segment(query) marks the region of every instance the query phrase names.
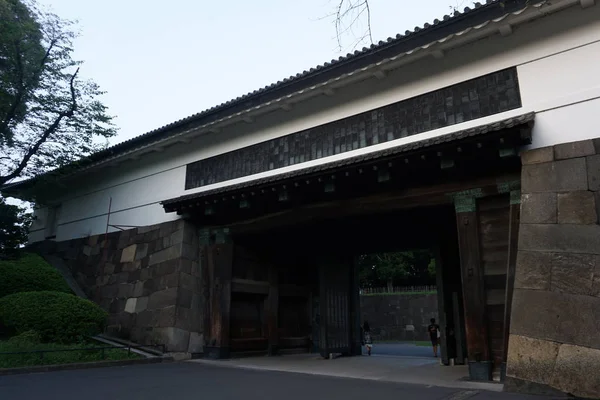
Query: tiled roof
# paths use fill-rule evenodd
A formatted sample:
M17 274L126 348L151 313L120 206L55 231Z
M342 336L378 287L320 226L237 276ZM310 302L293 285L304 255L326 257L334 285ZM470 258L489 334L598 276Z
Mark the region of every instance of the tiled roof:
M397 155L423 149L430 147L506 129L521 125L530 124L534 121L535 113L528 113L522 115L460 131L437 137L422 140L341 160L303 169L223 187L178 197L161 202L167 212L174 211L179 203L225 193L237 191L241 189L269 184L294 178L335 169L363 162Z
M337 77L341 75L367 66L390 57L403 53L409 53L420 47L424 48L437 41L445 40L451 35L460 33L471 28L522 10L543 0L487 0L486 4L475 3L473 8L467 7L461 12L457 11L450 15L446 15L422 26L379 42L370 46L309 69L241 96L120 143L92 155L85 160L78 162L78 167L70 170L76 170L139 148L177 134L200 124L209 123L244 110L266 103ZM5 186L5 188L22 185L26 180Z

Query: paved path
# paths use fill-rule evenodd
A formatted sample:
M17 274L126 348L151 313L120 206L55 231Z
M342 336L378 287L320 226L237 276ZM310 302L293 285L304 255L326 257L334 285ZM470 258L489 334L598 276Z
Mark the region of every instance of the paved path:
M0 398L14 400L36 400L50 398L64 400L137 400L194 399L229 400L252 400L275 399L295 400L320 399L363 400L367 398L381 399L462 400L466 399L481 400L539 400L544 398L482 391L456 389L349 379L280 372L257 371L211 366L195 363L186 362L70 371L65 371L0 377Z
M399 356L420 357L424 357L433 358L433 351L431 347L417 346L413 344L405 343L379 343L375 342L373 345L372 355L390 355ZM362 353L366 354L366 350L364 348Z

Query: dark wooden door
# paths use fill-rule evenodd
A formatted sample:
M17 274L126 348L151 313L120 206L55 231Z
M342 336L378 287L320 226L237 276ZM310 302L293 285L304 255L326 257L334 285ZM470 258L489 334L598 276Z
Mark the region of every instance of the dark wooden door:
M351 262L336 261L320 264L320 294L319 298L320 302L320 353L323 357L327 357L331 354L351 354L351 327L352 323L351 306Z

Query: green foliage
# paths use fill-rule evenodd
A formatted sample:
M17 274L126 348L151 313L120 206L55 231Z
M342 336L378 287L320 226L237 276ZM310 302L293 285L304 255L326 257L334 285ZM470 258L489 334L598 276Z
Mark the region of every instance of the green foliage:
M431 258L427 268L429 276L433 278L437 277L436 276L437 271L436 270L436 262L435 258Z
M37 344L41 343L41 337L39 333L33 330L29 330L22 333L18 335L11 337L8 341L10 345L18 347L29 347L33 344Z
M88 336L95 335L102 332L105 326L108 314L97 305L92 302L67 293L46 291L26 292L11 294L0 299L0 325L5 332L19 334L31 330L38 332L43 342L67 343L76 343Z
M42 365L51 365L108 360L115 360L138 359L142 356L122 349L101 349L105 344L92 343L88 342L67 345L54 343L42 344L18 340L14 342L12 339L8 341L0 341L0 368L12 368ZM30 352L25 354L1 354L10 352ZM36 350L50 350L51 352L40 353Z
M18 253L19 248L27 242L28 229L32 221L32 215L25 208L14 205L7 204L5 198L0 198L0 257L16 257ZM2 292L0 288L0 298ZM0 281L0 287L3 285Z
M73 41L77 37L73 22L65 20L51 13L40 11L33 0L0 0L0 103L0 155L0 186L18 177L31 177L50 170L68 165L106 147L105 139L115 135L116 131L106 108L99 99L103 93L94 82L80 79L78 72L82 63L73 59Z
M40 291L52 291L68 293L73 293L59 272L48 264L43 258L36 254L26 253L22 257L15 260L10 260L0 261L0 298L14 293Z
M378 253L359 256L358 260L359 264L359 278L361 287L381 287L393 285L397 286L401 284L410 285L416 284L423 285L434 283L435 277L435 272L431 276L428 269L432 259L431 252L424 250L382 253Z

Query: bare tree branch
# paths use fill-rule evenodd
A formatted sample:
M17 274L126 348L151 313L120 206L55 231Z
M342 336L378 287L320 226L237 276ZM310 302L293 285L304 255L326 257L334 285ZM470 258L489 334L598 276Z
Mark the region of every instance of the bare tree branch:
M368 38L371 45L373 42L371 23L371 12L369 4L369 0L340 0L336 8L334 25L335 24L337 44L340 51L343 49L342 40L342 36L348 32L354 33L355 26L360 23L361 17L366 18L366 29L358 35L355 35L355 39L359 38L353 42L352 48L354 48L360 44L364 39Z
M19 176L26 167L30 159L38 152L40 148L57 129L64 118L71 118L77 109L77 97L74 83L79 71L79 67L75 72L72 76L69 83L71 96L71 103L68 109L61 112L57 115L52 123L44 131L40 137L35 143L27 152L14 170L8 175L0 177L0 186L11 180Z

